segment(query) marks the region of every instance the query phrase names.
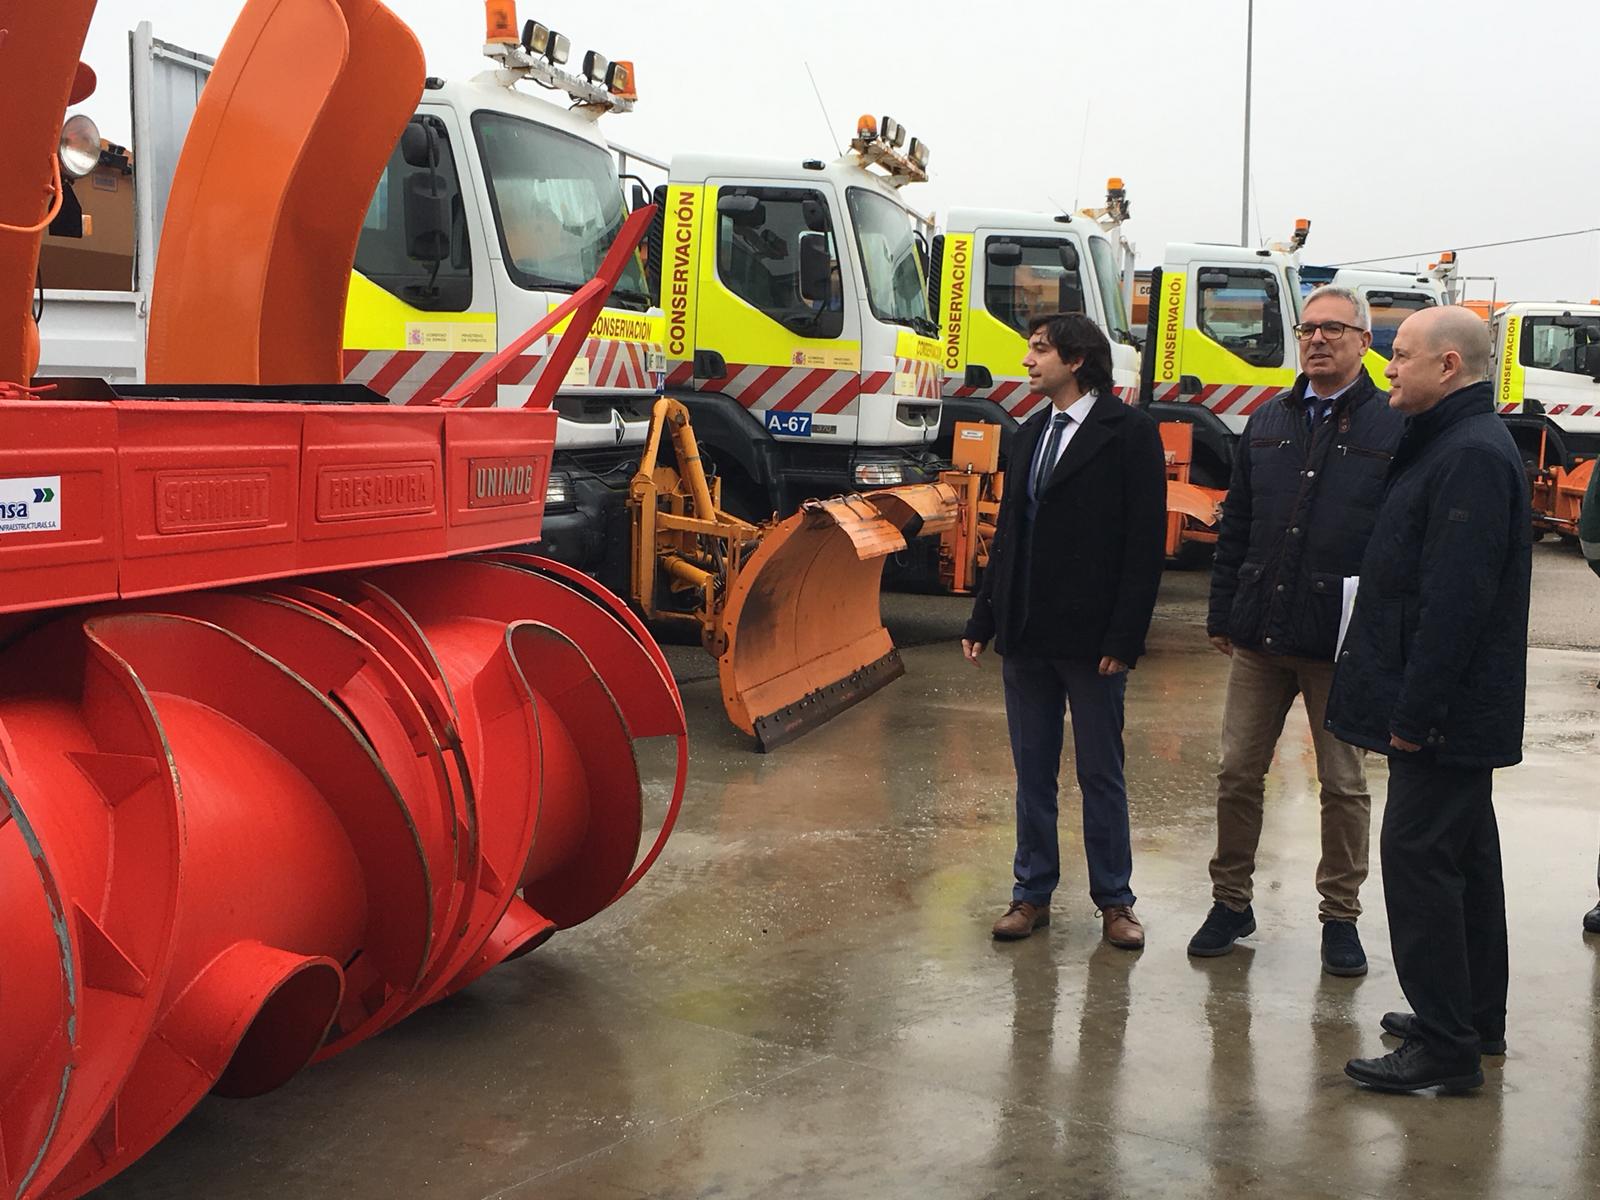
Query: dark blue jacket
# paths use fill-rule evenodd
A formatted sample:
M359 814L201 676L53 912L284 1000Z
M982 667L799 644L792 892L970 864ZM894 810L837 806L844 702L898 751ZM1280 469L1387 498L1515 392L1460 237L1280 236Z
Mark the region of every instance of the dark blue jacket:
M1494 405L1491 385L1484 381L1456 391L1427 412L1410 420L1395 457L1386 493L1363 563L1355 612L1338 662L1327 708L1327 727L1344 741L1391 755L1390 734L1419 745L1441 765L1502 767L1520 762L1526 685L1526 652L1532 545L1529 492L1521 456Z
M1237 448L1232 478L1220 521L1211 586L1207 634L1228 637L1237 645L1262 652L1332 660L1341 611L1343 577L1357 574L1381 500L1391 457L1404 429L1404 417L1388 407L1387 396L1364 371L1311 433L1306 423L1306 376L1251 416Z

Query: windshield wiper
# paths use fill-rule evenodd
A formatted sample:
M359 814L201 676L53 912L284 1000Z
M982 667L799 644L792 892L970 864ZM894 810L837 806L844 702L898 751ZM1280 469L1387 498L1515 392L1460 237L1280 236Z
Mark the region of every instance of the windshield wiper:
M910 323L913 331L923 335L931 337L937 334L938 330L936 323L926 317L912 316Z

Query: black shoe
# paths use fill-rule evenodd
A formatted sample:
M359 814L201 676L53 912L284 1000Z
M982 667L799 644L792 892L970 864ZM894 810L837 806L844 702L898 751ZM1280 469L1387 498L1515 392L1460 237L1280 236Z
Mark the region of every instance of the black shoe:
M1233 949L1236 940L1254 933L1257 927L1250 906L1242 912L1235 912L1218 900L1213 906L1204 923L1187 945L1190 956L1211 957L1225 955Z
M1436 1058L1418 1039L1408 1039L1396 1050L1380 1057L1349 1060L1344 1072L1357 1082L1376 1090L1400 1093L1413 1092L1435 1087L1450 1091L1464 1091L1482 1086L1484 1078L1481 1068L1475 1063L1452 1064Z
M1600 903L1583 916L1583 927L1586 933L1600 934Z
M1322 923L1322 946L1321 955L1323 968L1328 974L1343 977L1363 976L1368 972L1368 963L1354 922L1345 920L1330 920Z
M1388 1012L1383 1015L1380 1023L1384 1033L1403 1039L1412 1039L1416 1037L1416 1016L1408 1012ZM1497 1057L1506 1055L1506 1040L1502 1037L1497 1039L1483 1038L1480 1033L1479 1053L1484 1056Z

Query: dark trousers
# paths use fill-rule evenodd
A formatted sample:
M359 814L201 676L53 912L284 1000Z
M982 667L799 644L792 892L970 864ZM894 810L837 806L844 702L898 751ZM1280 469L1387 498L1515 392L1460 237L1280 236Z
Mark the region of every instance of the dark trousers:
M1498 830L1492 803L1492 768L1443 767L1420 755L1390 758L1390 781L1380 840L1383 881L1396 972L1405 995L1417 1017L1420 1037L1434 1054L1454 1062L1478 1062L1478 1041L1504 1037L1508 971L1507 931Z
M1066 712L1070 706L1076 773L1083 799L1083 832L1091 898L1098 908L1133 904L1131 847L1122 737L1126 675L1100 676L1097 660L1059 660L1012 655L1002 661L1008 728L1017 778L1017 842L1013 899L1047 905L1060 877L1057 827L1059 774Z

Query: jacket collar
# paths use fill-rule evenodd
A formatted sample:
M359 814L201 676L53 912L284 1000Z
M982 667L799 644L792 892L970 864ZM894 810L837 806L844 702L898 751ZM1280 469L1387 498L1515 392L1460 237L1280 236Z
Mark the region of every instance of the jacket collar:
M1364 366L1356 379L1334 399L1333 406L1335 411L1342 411L1346 408L1353 408L1363 403L1374 394L1383 395L1382 391L1372 380ZM1296 409L1304 409L1310 381L1306 374L1300 372L1291 388L1284 395L1285 402Z
M1451 427L1470 416L1494 413L1493 386L1487 381L1479 381L1462 388L1446 396L1428 411L1407 418L1405 431L1395 456L1391 472L1419 454L1424 447Z
M1431 440L1467 416L1494 411L1492 384L1487 381L1479 381L1462 388L1446 396L1428 411L1408 418L1406 434L1421 443Z

